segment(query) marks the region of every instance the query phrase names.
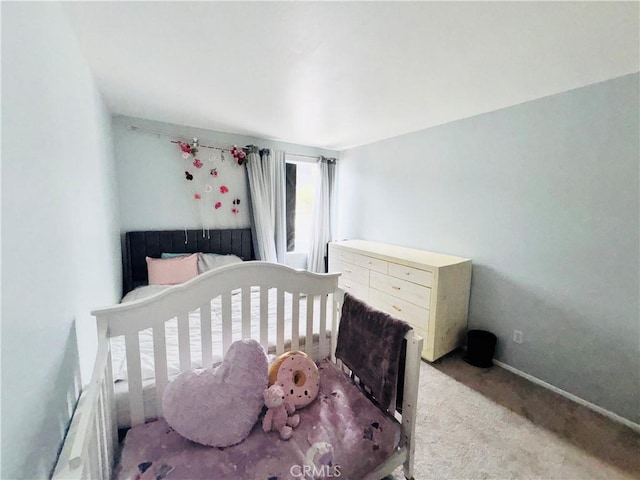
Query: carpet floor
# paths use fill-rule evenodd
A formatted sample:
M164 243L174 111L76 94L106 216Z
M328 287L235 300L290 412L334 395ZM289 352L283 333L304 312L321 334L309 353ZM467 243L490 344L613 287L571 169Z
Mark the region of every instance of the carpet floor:
M432 364L421 362L415 459L415 479L576 479L640 479L640 434L589 409L499 367L480 369L464 363L461 353L455 352ZM402 470L398 469L388 480L404 479Z

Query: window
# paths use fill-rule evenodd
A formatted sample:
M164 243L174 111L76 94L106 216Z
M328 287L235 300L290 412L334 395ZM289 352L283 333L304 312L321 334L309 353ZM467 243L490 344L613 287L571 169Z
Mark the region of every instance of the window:
M318 169L314 160L297 160L295 156L287 156L286 165L286 216L287 238L287 252L307 253L310 243L313 208L313 204L317 182Z

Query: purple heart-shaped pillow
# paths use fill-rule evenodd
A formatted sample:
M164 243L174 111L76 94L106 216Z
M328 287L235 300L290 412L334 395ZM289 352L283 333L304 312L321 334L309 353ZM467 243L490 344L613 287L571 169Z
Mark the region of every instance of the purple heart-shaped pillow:
M254 340L242 340L232 343L222 362L213 368L184 372L179 375L167 386L163 395L163 415L168 424L182 436L192 441L209 446L224 447L239 443L247 437L256 422L264 404L263 393L268 384L268 362L263 347Z

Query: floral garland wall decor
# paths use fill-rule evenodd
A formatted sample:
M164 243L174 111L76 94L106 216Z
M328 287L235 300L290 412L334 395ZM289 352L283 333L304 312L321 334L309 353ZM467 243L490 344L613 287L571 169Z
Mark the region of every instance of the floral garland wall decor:
M239 206L241 202L242 201L238 198L235 198L232 203L234 206L231 211L232 211L233 214L236 215L239 213Z
M234 158L234 159L239 166L243 165L245 160L246 155L245 152L240 149L235 145L231 148L231 153Z
M197 139L194 139L194 140L193 144L189 144L182 142L177 142L182 152L182 158L187 159L192 155L194 155L198 152L197 143Z
M246 192L244 176L239 172L233 172L238 166L242 167L246 161L246 153L235 145L226 151L230 153L233 161L227 162L225 156L225 150L218 147L208 147L200 145L195 137L192 143L176 142L183 160L184 176L189 196L200 219L203 228L219 228L223 226L233 227L238 226L239 217L245 217L248 224L248 215L240 215L241 195ZM214 150L208 157L209 167L203 169L204 163L198 154L201 148L212 148L221 152L218 156ZM230 193L234 193L232 200L228 199Z

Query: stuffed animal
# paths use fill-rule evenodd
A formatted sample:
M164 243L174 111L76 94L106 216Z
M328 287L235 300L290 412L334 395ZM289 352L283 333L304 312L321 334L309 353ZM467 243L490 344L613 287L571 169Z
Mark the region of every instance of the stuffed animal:
M281 386L276 384L271 386L264 391L264 402L268 409L262 423L263 431L268 432L274 430L278 431L282 440L288 440L291 436L294 428L298 426L300 419L298 414L294 414L295 408L292 403L285 401L285 394Z
M293 404L295 408L299 410L313 402L318 395L319 391L319 371L313 360L306 353L299 351L291 351L283 354L276 358L274 362L269 366L269 385L279 384L283 388L285 395L285 400Z

